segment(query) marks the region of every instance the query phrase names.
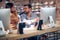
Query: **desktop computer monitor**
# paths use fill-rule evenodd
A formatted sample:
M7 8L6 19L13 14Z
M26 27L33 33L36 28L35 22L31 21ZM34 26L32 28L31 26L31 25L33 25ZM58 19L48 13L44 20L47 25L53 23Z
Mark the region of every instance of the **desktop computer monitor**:
M10 23L10 9L0 9L0 19L3 23L3 25L5 29L9 29Z
M40 19L44 20L43 21L43 24L45 24L49 23L48 17L51 16L52 16L55 23L56 19L56 7L42 7L40 10Z

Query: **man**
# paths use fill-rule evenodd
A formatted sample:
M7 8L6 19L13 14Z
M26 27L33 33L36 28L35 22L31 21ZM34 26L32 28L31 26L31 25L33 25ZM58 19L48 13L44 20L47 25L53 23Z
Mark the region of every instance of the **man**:
M34 25L34 28L38 29L37 28L37 24L39 20L39 17L33 12L32 11L32 6L29 4L24 5L24 9L23 7L24 11L23 14L20 15L21 19L21 21L26 23L26 25L28 28L32 26L29 25Z
M20 15L21 21L22 22L23 22L27 25L24 27L30 28L31 27L36 29L37 31L38 24L37 26L39 19L39 18L33 11L32 13L32 8L31 4L25 4L23 10L24 8L24 10L23 14ZM28 40L37 40L37 38L35 37L31 37L33 38L29 38ZM35 26L32 26L33 25Z

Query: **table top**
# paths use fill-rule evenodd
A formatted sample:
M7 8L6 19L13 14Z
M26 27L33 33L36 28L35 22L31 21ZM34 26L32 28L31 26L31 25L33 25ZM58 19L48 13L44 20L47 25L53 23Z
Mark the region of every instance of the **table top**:
M57 27L51 28L40 30L35 30L35 33L34 31L30 33L26 34L8 34L4 37L0 37L3 39L9 39L9 40L13 39L17 39L26 38L33 36L39 35L50 32L59 31L60 30L60 26L55 26Z

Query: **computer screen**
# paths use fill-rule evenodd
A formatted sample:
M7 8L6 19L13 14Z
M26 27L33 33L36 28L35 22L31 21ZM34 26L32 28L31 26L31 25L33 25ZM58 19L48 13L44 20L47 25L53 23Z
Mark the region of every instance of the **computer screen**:
M40 19L42 19L44 24L45 24L49 23L48 16L52 16L55 23L56 19L56 7L42 7L40 10Z
M3 23L3 25L5 29L9 29L10 23L10 9L0 9L0 19Z

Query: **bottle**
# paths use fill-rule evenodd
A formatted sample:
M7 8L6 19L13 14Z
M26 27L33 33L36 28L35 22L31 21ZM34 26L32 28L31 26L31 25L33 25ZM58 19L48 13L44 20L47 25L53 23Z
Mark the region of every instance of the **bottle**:
M23 34L23 28L25 27L25 23L19 23L19 30L18 28L19 34Z
M43 20L41 20L39 21L38 30L42 30L42 28Z

